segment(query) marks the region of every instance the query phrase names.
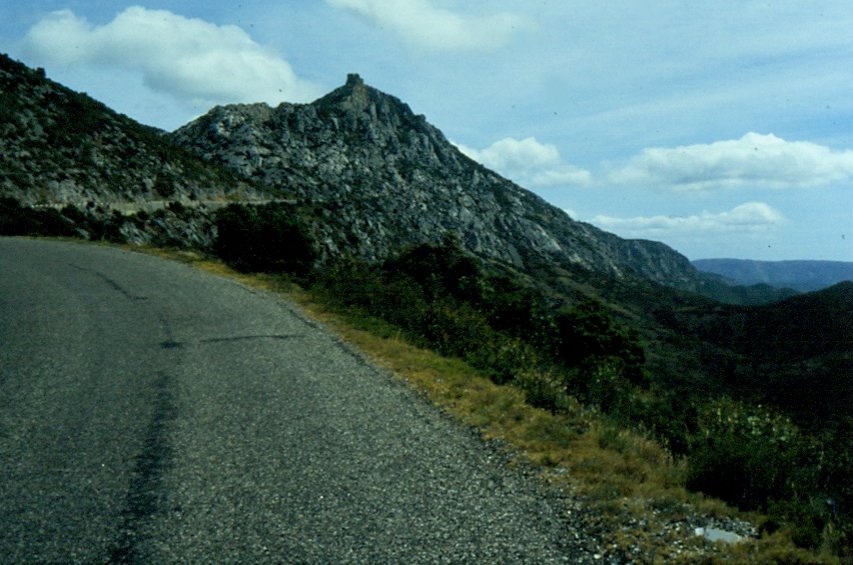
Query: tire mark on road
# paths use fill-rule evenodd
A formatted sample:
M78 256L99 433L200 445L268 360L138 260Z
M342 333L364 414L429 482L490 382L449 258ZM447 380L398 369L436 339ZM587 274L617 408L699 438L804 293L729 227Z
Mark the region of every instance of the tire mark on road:
M73 268L83 272L93 274L102 280L115 290L130 300L147 300L148 297L133 294L122 286L116 281L98 271L86 268L73 264L68 264Z
M210 338L199 340L199 343L213 343L232 342L248 340L261 340L265 339L278 340L286 340L303 338L305 336L299 334L291 335L282 335L274 334L272 335L251 335L235 336L214 338Z
M164 474L172 464L173 452L167 437L167 427L177 414L170 388L171 378L168 374L160 372L153 384L154 392L154 406L151 419L145 432L142 449L135 459L131 479L122 514L122 522L118 539L110 557L110 563L145 563L145 556L140 554L139 543L145 539L140 530L146 519L164 511L165 494L162 490L162 482Z
M134 301L147 301L149 297L134 294L125 288L115 280L97 270L90 269L73 264L68 264L73 268L80 271L94 275L99 278L112 288L129 300ZM172 349L181 347L182 343L176 341L169 320L158 310L155 314L167 338L160 344L163 349Z

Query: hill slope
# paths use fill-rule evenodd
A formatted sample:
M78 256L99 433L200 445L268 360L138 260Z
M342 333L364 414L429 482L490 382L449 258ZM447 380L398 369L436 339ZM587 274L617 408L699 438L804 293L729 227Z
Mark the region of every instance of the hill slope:
M84 207L90 202L100 205L167 200L214 200L218 198L243 198L260 196L262 189L226 170L209 166L166 141L159 130L141 125L83 94L71 90L46 78L42 70L32 70L0 53L0 194L17 199L21 204L62 206L68 204Z

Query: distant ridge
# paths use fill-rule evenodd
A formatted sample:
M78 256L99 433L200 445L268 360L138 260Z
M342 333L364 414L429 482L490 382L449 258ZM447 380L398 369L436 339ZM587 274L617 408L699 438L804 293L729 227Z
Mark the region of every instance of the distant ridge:
M853 262L810 260L763 261L736 259L703 259L691 261L698 270L719 275L738 285L747 285L764 284L779 288L789 288L803 292L808 292L822 289L844 281L853 281Z

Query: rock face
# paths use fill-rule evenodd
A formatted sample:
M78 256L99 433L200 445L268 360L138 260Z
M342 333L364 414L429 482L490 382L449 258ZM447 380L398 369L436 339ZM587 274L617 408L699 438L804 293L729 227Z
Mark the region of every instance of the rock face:
M466 249L481 257L505 262L522 269L544 264L580 267L622 277L639 276L666 284L689 288L696 285L699 275L686 258L662 244L648 241L627 241L584 223L573 221L563 211L466 157L421 115L415 115L408 106L396 98L365 85L358 75L350 74L345 85L308 105L283 104L274 109L264 104L220 106L170 135L174 141L210 162L221 164L280 190L296 195L301 202L316 204L322 219L320 223L325 257L347 253L371 260L380 260L410 244L439 241L447 232L457 233Z

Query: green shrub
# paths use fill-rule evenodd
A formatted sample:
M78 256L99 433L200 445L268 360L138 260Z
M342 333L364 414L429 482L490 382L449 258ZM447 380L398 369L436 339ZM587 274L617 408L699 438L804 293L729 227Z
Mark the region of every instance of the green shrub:
M23 206L14 198L5 197L0 199L0 235L40 235L57 237L62 236L71 236L76 235L73 223L57 210L52 208L36 209Z
M0 201L0 235L25 235L30 233L35 227L32 216L25 212L18 201L13 198L3 197Z
M475 303L476 307L486 315L491 325L497 330L523 339L547 355L554 350L557 337L553 308L547 303L541 293L508 276L492 275L481 278L479 285L480 290Z
M796 472L803 449L802 440L796 427L787 419L768 410L723 399L706 404L699 416L699 428L690 457L688 486L734 503L745 509L759 509L766 512L769 500L790 498L796 489L808 489L810 485L796 485Z
M613 357L623 360L625 374L632 382L639 383L643 381L641 368L645 360L645 354L634 331L616 322L599 301L587 300L574 308L561 310L556 316L555 323L558 337L555 357L569 366L577 366L591 359L602 359Z
M425 299L430 302L449 297L462 302L474 302L478 299L480 291L479 281L483 278L477 261L463 250L457 239L448 235L440 245L425 244L416 246L385 263L383 269L390 279L403 277L415 282L423 289Z
M251 207L232 204L218 212L215 220L217 235L214 245L214 252L225 261L242 272L280 272L298 275L306 275L310 272L316 256L310 240L285 206L272 204L256 207Z

